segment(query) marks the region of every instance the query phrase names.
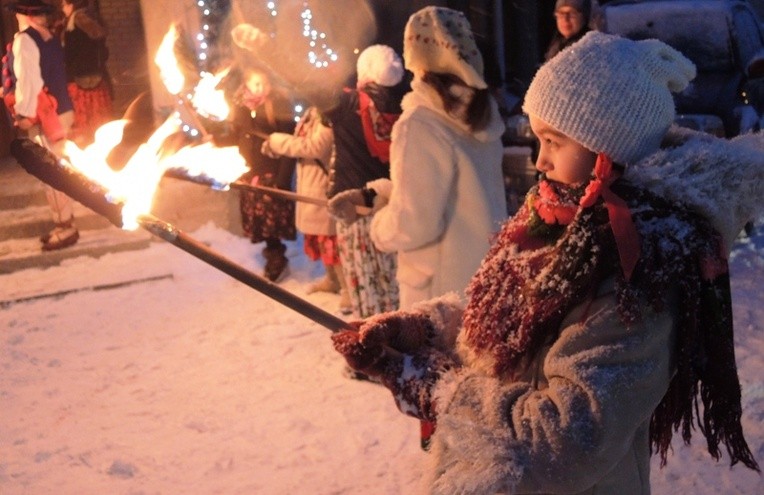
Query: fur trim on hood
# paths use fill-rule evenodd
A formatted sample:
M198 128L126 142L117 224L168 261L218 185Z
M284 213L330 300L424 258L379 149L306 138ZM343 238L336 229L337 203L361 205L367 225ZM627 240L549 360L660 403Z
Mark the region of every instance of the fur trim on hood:
M625 177L636 185L646 188L665 198L687 205L710 220L715 228L723 235L727 252L746 223L756 219L764 212L764 133L760 132L743 135L729 140L674 127L667 135L662 149L631 167L627 167Z

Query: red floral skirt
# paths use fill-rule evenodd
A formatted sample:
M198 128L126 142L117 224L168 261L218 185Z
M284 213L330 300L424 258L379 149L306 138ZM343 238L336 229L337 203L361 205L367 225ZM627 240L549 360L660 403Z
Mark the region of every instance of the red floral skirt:
M95 131L102 125L113 120L113 106L107 81L103 78L98 85L91 89L85 89L72 82L68 84L68 91L74 107L74 122L70 131L69 138L79 144L88 144L93 141Z

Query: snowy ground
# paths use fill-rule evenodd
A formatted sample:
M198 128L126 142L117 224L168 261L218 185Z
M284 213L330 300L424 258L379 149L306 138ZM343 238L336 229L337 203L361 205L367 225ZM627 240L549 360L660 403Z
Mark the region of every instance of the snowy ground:
M405 494L414 492L424 455L418 448L418 422L399 414L387 392L377 385L345 379L341 359L331 348L328 331L167 243L157 241L147 250L67 261L63 266L0 276L0 484L1 494L123 494L127 495L182 494ZM759 463L764 465L764 237L763 233L737 243L732 258L737 357L743 392L744 430ZM755 472L709 459L699 433L690 449L677 442L666 469L653 465L654 494L764 494L764 479ZM209 224L191 235L260 274L261 247ZM337 306L337 296L326 294L304 295L308 284L323 272L302 255L300 244L290 244L291 273L281 286L332 312Z

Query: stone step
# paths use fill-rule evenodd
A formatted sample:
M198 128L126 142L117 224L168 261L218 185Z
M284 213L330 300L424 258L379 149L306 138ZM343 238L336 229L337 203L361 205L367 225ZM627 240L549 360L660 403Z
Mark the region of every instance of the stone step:
M14 238L0 242L0 274L5 274L29 268L40 268L56 265L67 259L83 256L98 257L108 253L147 248L152 241L153 236L144 230L126 231L113 226L94 230L81 230L79 241L74 245L57 251L42 251L40 242L38 238Z
M0 242L11 239L32 238L37 238L49 232L54 226L49 205L45 202L41 205L36 205L10 210L0 210ZM110 222L105 218L80 204L75 202L73 208L76 226L81 231L105 228L111 226Z
M35 177L29 174L11 157L0 157L0 275L30 268L44 268L58 264L67 259L82 256L98 257L111 252L143 249L149 246L154 237L142 228L132 233L113 226L108 220L77 202L73 203L75 222L80 232L80 240L74 245L58 251L42 252L39 237L52 229L51 212L45 197L45 185ZM168 178L161 181L156 193L152 213L161 219L168 222L185 231L192 231L209 222L241 235L240 216L238 209L238 192L216 191L200 185Z

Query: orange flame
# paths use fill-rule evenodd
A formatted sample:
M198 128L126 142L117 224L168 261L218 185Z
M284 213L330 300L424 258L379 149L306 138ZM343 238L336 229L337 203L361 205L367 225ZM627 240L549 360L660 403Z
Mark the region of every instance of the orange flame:
M150 213L155 192L164 173L171 168L184 170L192 177L203 176L212 182L213 187L224 190L247 170L246 162L235 146L217 147L210 140L201 144L194 143L183 147L170 156L163 156L163 146L169 137L182 131L185 123L181 121L179 111L174 111L145 142L139 146L122 170L116 171L109 166L107 159L111 150L121 142L128 120L116 120L103 125L96 131L94 142L82 150L73 141L67 141L64 148L65 160L73 167L109 191L108 200L114 203L122 203L123 229L132 230L138 228L140 216ZM229 108L221 91L214 89L229 70L225 69L217 74L202 74L201 81L188 98L199 113L207 117L223 120L228 116ZM154 60L160 70L161 78L169 93L177 96L183 91L185 80L174 55L173 47L178 35L175 26L171 26L160 45Z

